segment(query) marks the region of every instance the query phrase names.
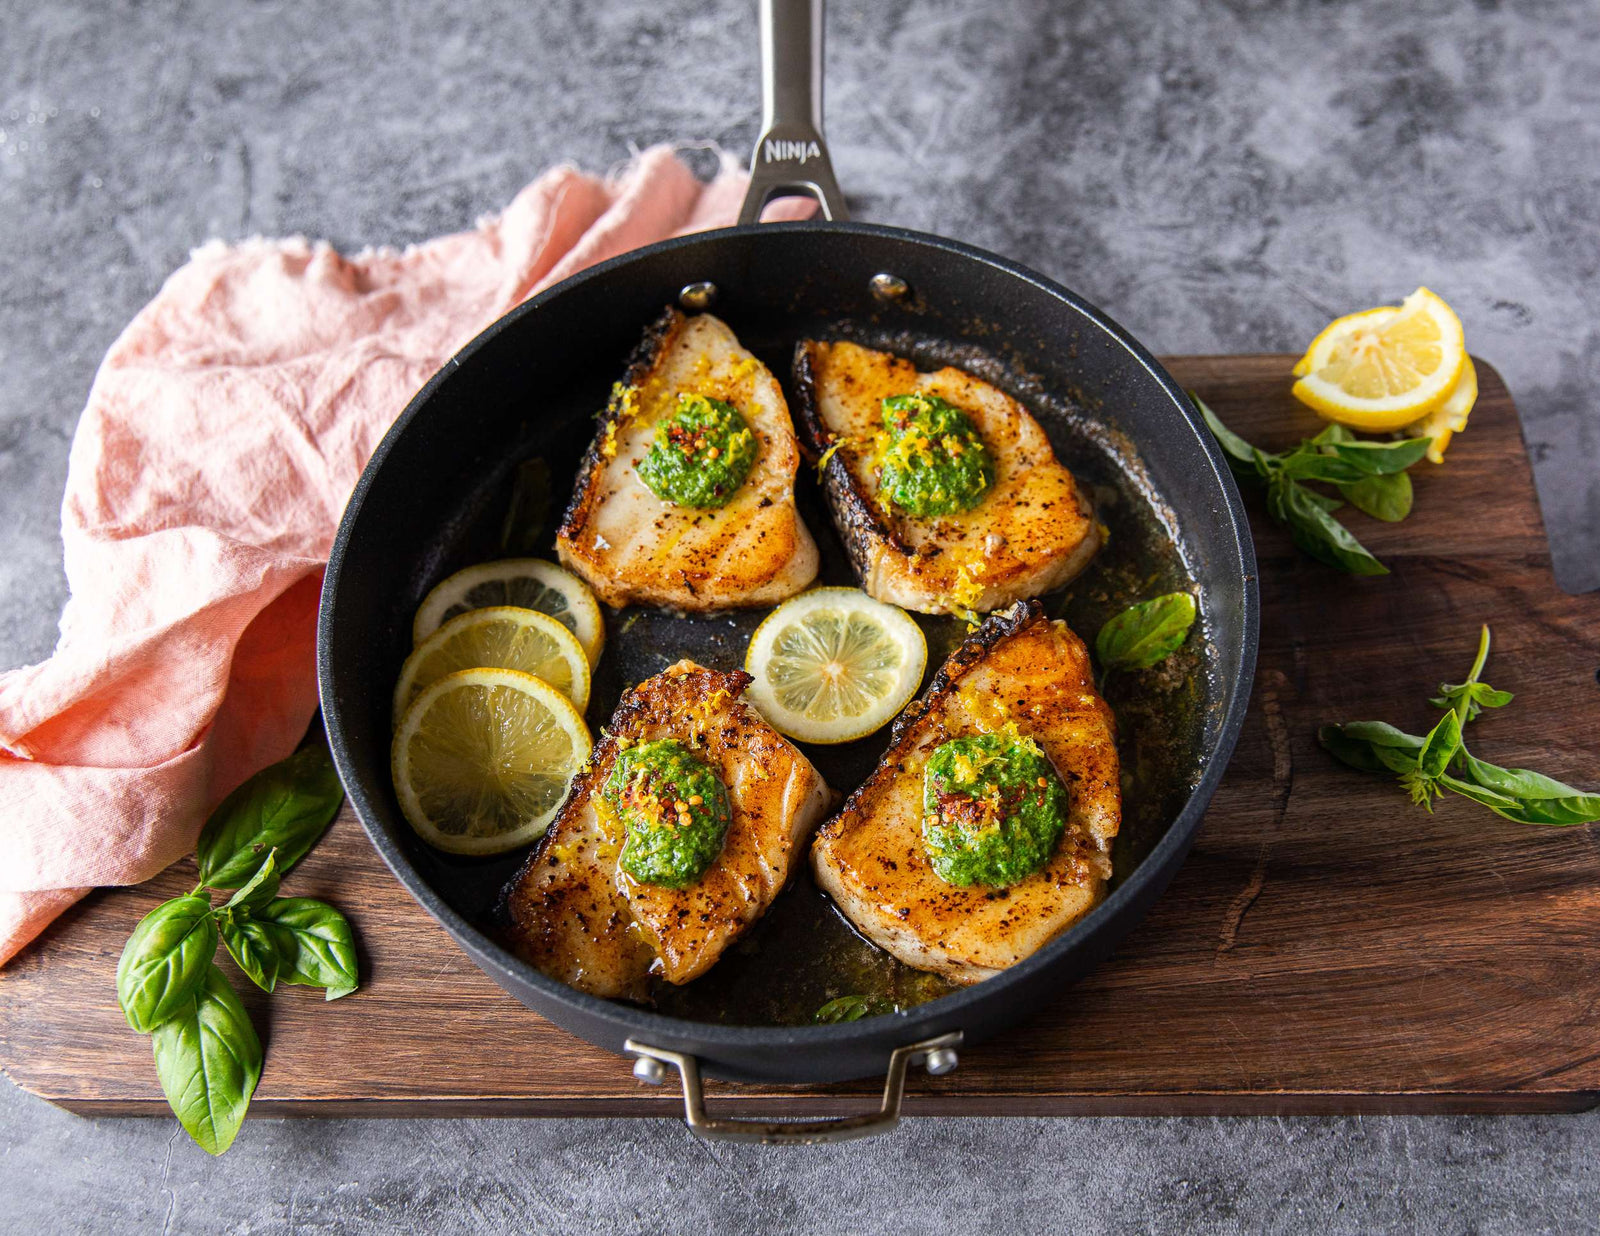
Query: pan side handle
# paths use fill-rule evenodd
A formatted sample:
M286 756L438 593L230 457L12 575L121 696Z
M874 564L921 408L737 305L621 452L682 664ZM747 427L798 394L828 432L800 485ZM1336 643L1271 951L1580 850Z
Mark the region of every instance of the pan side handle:
M750 184L739 214L739 224L757 223L765 205L775 197L810 196L816 200L825 219L844 222L849 217L844 198L835 180L823 132L823 65L825 0L759 0L763 93L762 131L752 156Z
M690 1130L703 1139L770 1144L805 1144L839 1142L888 1132L898 1125L908 1067L920 1063L933 1075L950 1072L957 1064L956 1049L962 1041L962 1032L955 1031L895 1049L891 1055L880 1107L876 1112L823 1120L788 1122L713 1118L706 1113L697 1057L683 1053L653 1047L629 1038L624 1050L636 1057L635 1076L658 1085L665 1077L664 1065L671 1065L680 1075L685 1105L685 1120Z

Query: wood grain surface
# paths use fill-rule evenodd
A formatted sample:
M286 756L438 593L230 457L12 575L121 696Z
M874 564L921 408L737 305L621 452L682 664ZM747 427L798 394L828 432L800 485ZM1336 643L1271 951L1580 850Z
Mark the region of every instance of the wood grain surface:
M1390 578L1348 578L1302 556L1247 493L1260 561L1263 607L1259 673L1242 740L1185 868L1115 957L1012 1033L966 1052L950 1076L912 1078L909 1114L1362 1112L1581 1109L1600 1100L1600 839L1594 830L1519 827L1452 796L1431 815L1409 806L1396 784L1337 766L1315 743L1321 722L1373 717L1425 729L1433 687L1466 672L1481 621L1495 627L1489 681L1518 695L1515 704L1476 723L1478 749L1498 764L1535 767L1585 787L1600 783L1600 596L1568 597L1555 586L1515 410L1499 375L1479 361L1484 393L1445 467L1416 466L1416 513L1397 526L1350 515L1361 539L1394 570ZM239 978L268 1050L253 1115L678 1114L676 1090L640 1087L624 1062L561 1032L493 986L393 880L347 811L292 876L292 892L335 900L355 921L364 955L362 991L330 1005L315 990L288 988L269 1002ZM0 974L0 1064L18 1085L84 1114L165 1113L146 1038L128 1031L114 1000L114 966L131 926L158 901L193 887L193 863L186 861L142 887L99 892L74 908ZM1234 428L1264 446L1284 445L1315 430L1315 421L1288 398L1288 356L1171 357L1177 380L1198 390ZM825 1114L875 1105L876 1081L806 1090L712 1084L712 1107L747 1114Z

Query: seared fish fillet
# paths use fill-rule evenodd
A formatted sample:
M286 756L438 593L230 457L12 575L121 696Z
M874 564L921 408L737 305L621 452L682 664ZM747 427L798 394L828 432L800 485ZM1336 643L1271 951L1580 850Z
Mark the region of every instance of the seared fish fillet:
M686 611L769 605L799 592L816 577L818 548L795 508L793 484L800 457L786 401L777 381L720 320L706 313L690 319L671 308L646 333L580 467L578 483L556 540L560 560L589 583L601 600L616 607L636 602ZM658 420L672 413L679 393L698 394L734 405L748 421L760 454L728 505L715 509L684 508L655 496L634 470L648 452Z
M993 386L951 366L926 374L904 359L847 342L806 341L797 346L794 369L799 425L809 460L828 459L821 478L833 518L864 590L878 599L921 612L987 612L1055 588L1080 573L1099 546L1101 537L1088 500L1058 460L1041 426L1020 404ZM912 393L938 396L968 414L996 463L994 483L973 509L929 518L910 517L879 498L875 441L883 427L882 399Z
M684 660L626 693L556 819L505 895L502 908L514 949L542 972L596 996L643 998L652 971L678 985L700 976L761 915L782 888L832 797L825 781L802 754L739 698L751 680L743 671L716 672ZM726 784L732 816L721 853L697 881L682 890L637 883L619 868L617 858L626 839L621 821L600 793L622 749L667 737L679 740L714 769Z
M818 883L865 936L908 964L964 984L981 981L1024 959L1080 919L1101 899L1111 871L1110 848L1121 822L1120 777L1111 710L1095 691L1086 648L1063 623L1048 621L1036 601L993 616L944 663L921 700L910 705L895 724L891 744L875 772L818 832L811 859ZM1007 888L947 885L933 870L922 842L923 768L935 748L952 738L999 731L1008 721L1039 744L1069 790L1067 828L1044 869Z

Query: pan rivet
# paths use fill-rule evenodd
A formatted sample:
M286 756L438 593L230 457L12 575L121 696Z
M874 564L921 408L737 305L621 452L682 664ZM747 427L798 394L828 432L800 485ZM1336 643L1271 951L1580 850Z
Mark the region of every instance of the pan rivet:
M661 1062L649 1057L640 1057L635 1062L633 1068L633 1074L639 1081L652 1085L660 1085L664 1082L666 1074L666 1068Z
M881 301L888 302L902 300L910 290L906 281L895 275L885 272L880 272L871 277L869 284L873 296Z
M939 1048L928 1053L925 1064L926 1070L930 1075L943 1075L951 1072L958 1066L958 1056L955 1051L947 1048Z
M698 281L684 286L679 292L678 301L684 309L698 312L708 309L714 302L718 293L716 285L709 281Z

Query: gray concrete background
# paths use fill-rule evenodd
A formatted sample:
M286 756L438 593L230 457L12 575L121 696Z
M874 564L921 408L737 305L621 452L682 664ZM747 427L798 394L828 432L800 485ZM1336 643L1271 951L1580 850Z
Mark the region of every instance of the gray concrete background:
M838 172L859 217L947 233L1037 266L1100 304L1159 352L1298 349L1329 317L1431 285L1462 312L1472 349L1501 368L1521 406L1562 580L1575 591L1600 586L1600 426L1591 404L1600 364L1600 16L1591 0L1528 4L1173 2L1071 4L836 0L830 15L829 128ZM70 437L100 355L166 276L205 238L303 232L348 247L419 240L496 209L541 168L562 158L602 170L656 139L716 141L743 152L755 136L755 24L748 0L621 2L20 4L0 6L0 667L47 656L64 592L56 517ZM671 1122L251 1122L227 1158L212 1163L165 1121L81 1121L4 1085L0 1085L0 1230L680 1231L841 1229L1578 1231L1596 1228L1600 1117L1174 1121L917 1121L887 1141L789 1152L699 1146Z

